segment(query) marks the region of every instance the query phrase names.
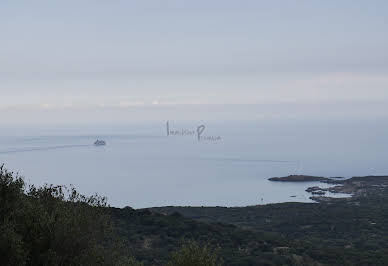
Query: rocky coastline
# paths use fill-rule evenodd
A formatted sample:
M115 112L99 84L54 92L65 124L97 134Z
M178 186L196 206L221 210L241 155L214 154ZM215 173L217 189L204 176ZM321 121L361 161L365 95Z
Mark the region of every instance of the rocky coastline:
M380 192L388 187L388 176L372 176L354 177L347 179L340 177L331 178L325 177L316 176L300 175L291 175L284 177L275 177L267 179L273 182L312 182L317 181L323 183L335 185L335 186L327 188L322 188L318 186L313 186L306 189L306 192L312 193L311 199L318 202L326 202L334 200L336 198L325 196L326 192L348 194L354 197L358 197L363 196L367 194L375 194Z

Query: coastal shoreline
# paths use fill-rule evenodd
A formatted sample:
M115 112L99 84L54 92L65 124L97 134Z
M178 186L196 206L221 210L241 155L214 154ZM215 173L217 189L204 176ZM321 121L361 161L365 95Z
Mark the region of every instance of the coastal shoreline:
M377 193L382 190L388 187L388 176L372 176L354 177L347 179L342 178L344 177L323 177L319 176L299 175L290 175L283 177L273 177L268 179L269 181L274 182L319 182L334 185L333 187L325 188L317 186L308 187L305 191L312 194L311 199L317 202L323 202L321 201L329 202L335 199L334 197L326 196L326 192L337 194L341 193L344 194L348 194L352 197L362 196L368 193Z

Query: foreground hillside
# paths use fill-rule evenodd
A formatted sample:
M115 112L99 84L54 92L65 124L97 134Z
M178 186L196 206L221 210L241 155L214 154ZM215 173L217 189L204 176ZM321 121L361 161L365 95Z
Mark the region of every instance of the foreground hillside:
M142 211L132 210L128 208L113 210L113 217L116 223L119 234L127 240L130 247L137 259L147 264L157 265L165 263L169 259L169 254L182 245L185 240L193 240L199 243L209 243L211 246L220 248L219 253L226 265L291 265L300 262L312 263L313 262L308 256L302 257L292 252L285 254L278 252L285 246L290 246L290 242L278 235L250 231L241 229L238 227L221 223L204 223L183 217L176 213L165 215L150 212L146 210Z
M74 188L67 189L61 186L27 187L24 180L0 167L0 265L183 265L362 265L388 265L388 195L385 184L386 178L357 178L347 184L360 192L350 199L326 200L316 204L288 203L240 208L219 208L170 207L135 210L129 207L120 209L108 207L105 199L98 196L87 197L79 194Z

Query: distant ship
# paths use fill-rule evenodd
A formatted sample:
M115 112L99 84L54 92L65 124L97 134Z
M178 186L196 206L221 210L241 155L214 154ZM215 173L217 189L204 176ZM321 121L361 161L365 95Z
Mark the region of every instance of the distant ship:
M98 138L94 143L95 146L105 146L106 144L106 142L102 140L98 140Z

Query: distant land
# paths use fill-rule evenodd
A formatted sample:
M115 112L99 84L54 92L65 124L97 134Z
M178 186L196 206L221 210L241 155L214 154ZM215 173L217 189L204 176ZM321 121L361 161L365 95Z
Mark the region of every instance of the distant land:
M334 179L341 179L344 177L329 177L331 178L317 176L301 175L288 175L290 176L282 177L274 177L267 179L271 181L282 182L303 182L322 181L331 181Z
M361 195L367 191L375 190L376 188L383 189L388 187L388 176L373 176L355 177L348 179L343 179L340 177L333 177L329 178L316 176L300 175L291 175L284 177L275 177L267 179L274 182L305 182L318 181L324 183L332 184L337 186L326 188L320 188L319 186L315 186L307 188L306 191L315 195L309 198L316 201L329 201L333 198L327 197L323 197L325 194L325 192L338 193L342 193L356 195Z

